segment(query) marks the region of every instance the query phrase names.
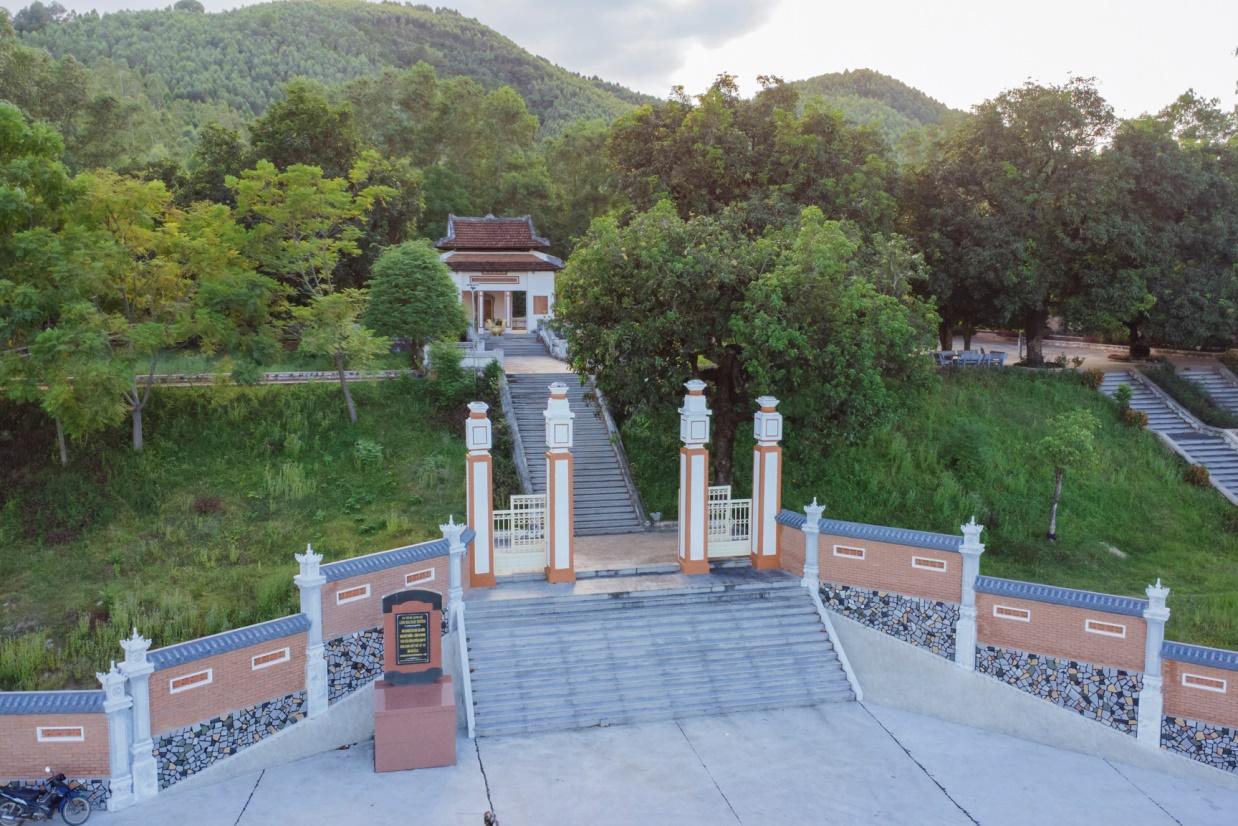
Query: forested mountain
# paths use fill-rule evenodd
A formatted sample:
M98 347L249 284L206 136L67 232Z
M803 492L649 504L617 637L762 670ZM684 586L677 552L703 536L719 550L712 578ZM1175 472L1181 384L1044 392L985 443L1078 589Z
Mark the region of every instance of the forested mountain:
M787 84L797 89L804 101L819 96L853 122L877 125L892 143L909 131L927 125L941 123L943 119L956 112L923 92L892 77L870 69L858 69L820 75Z
M145 83L145 94L160 108L175 101L226 105L246 118L260 114L280 96L280 86L293 77L304 76L333 85L391 68L408 68L421 61L430 64L442 77L469 75L488 89L508 84L518 91L547 132L556 133L567 122L584 118L612 118L645 97L617 85L577 75L532 54L483 24L449 9L347 0L290 0L207 14L172 9L81 15L23 33L24 43L45 48L56 58L70 55L90 67L121 67L137 71Z

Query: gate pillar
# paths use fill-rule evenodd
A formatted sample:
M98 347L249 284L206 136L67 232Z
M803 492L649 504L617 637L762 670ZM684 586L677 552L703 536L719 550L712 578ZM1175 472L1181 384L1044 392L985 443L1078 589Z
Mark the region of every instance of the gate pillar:
M465 425L466 446L467 524L475 532L469 576L469 587L491 587L495 585L493 518L493 471L490 450L492 446L492 426L487 414L488 406L485 402L475 401L468 404L469 412Z
M753 464L751 544L751 561L754 568L771 569L780 567L780 555L777 543L777 526L776 519L781 507L781 449L779 442L782 437L783 416L775 411L779 401L770 395L757 398L759 409L754 418L754 431L756 443L754 447Z
M547 494L546 499L546 522L547 552L546 579L552 583L575 582L573 539L574 526L573 511L573 417L567 397L567 385L557 381L549 386L550 395L546 409L543 413L545 421Z
M682 572L686 574L705 574L709 572L708 554L709 490L709 452L706 444L709 439L709 422L711 414L704 396L705 383L697 378L684 383L687 390L680 412L680 437L683 444L680 451L679 515L678 524L678 561Z

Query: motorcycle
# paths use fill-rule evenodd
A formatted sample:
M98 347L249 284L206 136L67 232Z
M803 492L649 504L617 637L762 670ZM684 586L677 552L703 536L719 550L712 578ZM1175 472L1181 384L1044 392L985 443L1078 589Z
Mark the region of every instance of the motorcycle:
M0 826L18 826L28 821L47 821L52 819L57 812L68 826L79 826L89 819L92 809L90 800L82 789L70 787L63 772L51 776L44 789L9 787L0 787ZM51 775L51 769L46 768L47 773Z

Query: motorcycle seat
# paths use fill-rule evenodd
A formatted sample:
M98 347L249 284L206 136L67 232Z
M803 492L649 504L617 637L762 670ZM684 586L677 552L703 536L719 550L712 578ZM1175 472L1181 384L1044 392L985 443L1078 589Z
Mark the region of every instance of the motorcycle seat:
M46 793L45 790L25 787L5 787L3 790L4 794L19 798L24 800L33 801L38 799Z

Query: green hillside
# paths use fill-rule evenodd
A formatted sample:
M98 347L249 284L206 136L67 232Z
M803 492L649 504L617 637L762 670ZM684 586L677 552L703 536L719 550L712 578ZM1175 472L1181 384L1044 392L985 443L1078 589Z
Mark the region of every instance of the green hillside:
M802 100L806 101L815 97L824 99L831 106L841 111L851 122L876 125L894 144L907 132L928 125L937 124L956 112L923 92L896 79L870 69L857 69L820 75L788 84L800 91Z
M581 118L612 118L645 97L619 86L574 74L530 53L488 27L448 9L368 3L357 0L296 0L258 5L212 14L167 10L84 15L22 35L25 43L47 49L55 58L71 55L88 66L118 65L135 70L144 78L147 96L160 108L176 101L225 104L247 118L258 114L279 97L281 85L292 77L305 76L332 85L391 67L406 68L424 60L442 76L469 75L488 88L505 84L516 88L548 132Z

